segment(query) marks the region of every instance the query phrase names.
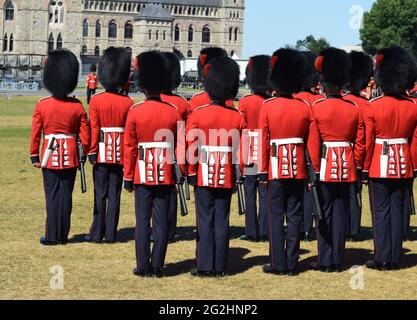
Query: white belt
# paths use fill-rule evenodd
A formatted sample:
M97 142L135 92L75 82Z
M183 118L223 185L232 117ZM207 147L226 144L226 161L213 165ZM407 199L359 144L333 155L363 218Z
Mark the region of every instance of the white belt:
M270 143L271 147L272 145L276 145L280 146L282 145L297 144L304 144L304 139L300 138L289 138L287 139L279 139L271 140Z
M152 142L148 143L140 143L138 144L138 148L141 147L145 149L170 149L172 148L172 144L167 142Z
M345 148L350 147L352 146L350 142L323 142L324 145L329 148Z
M386 143L389 145L401 145L408 144L408 139L404 138L392 139L381 139L377 138L375 141L375 143L379 145L383 145Z
M218 146L202 146L201 149L206 152L211 153L219 152L224 153L232 153L233 151L232 147Z
M255 131L248 131L248 137L249 137L253 138L252 137L256 138L259 137L259 132Z
M108 127L106 128L101 128L101 131L105 133L124 133L125 129L121 127Z
M74 134L49 134L44 136L44 139L51 140L53 138L58 139L56 140L63 139L75 139L76 137L76 135Z

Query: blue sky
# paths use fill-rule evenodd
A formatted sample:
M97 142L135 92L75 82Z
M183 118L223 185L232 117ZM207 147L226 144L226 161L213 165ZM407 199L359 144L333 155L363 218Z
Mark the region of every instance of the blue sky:
M360 43L357 19L363 10L368 11L372 6L375 0L245 0L246 5L244 39L244 50L243 57L247 58L256 54L271 54L277 49L286 44L295 44L297 40L303 39L310 33L316 37L325 37L334 46L356 45Z

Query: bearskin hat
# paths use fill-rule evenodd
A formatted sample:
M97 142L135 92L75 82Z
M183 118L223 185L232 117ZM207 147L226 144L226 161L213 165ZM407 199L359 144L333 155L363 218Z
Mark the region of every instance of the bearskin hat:
M377 51L376 61L375 78L377 83L382 89L385 94L403 94L415 84L417 69L415 61L408 51L398 46L387 48Z
M280 49L273 54L271 61L271 71L269 81L272 88L282 93L296 93L301 90L305 81L307 74L307 66L308 64L306 56L302 52L291 49Z
M94 64L90 66L90 72L94 72L94 74L97 70L97 66Z
M302 89L309 91L313 88L317 87L320 81L320 75L317 71L314 66L317 56L316 54L310 51L303 52L303 53L306 57L308 62L307 67L307 73L304 84Z
M269 90L268 79L269 72L270 68L270 63L271 57L266 55L259 55L257 56L251 57L248 63L246 70L246 79L249 86L254 92L265 92Z
M341 89L345 88L349 83L352 64L349 54L343 50L335 48L328 48L323 50L322 50L315 62L315 66L317 71L322 74L323 79L323 83L325 86L328 85Z
M204 82L204 86L206 91L209 95L212 100L221 101L231 100L235 98L238 92L240 83L240 70L238 64L232 59L228 57L220 57L210 61L210 62L205 68L210 70L208 71Z
M162 52L163 56L164 56L168 63L171 76L171 82L169 86L165 91L172 91L176 89L180 86L181 80L181 69L180 60L178 56L175 53L171 52Z
M168 63L162 54L158 51L149 51L141 54L136 57L135 63L136 77L137 83L139 90L143 91L147 91L151 93L160 93L170 86L171 81Z
M98 79L105 89L109 91L116 91L125 85L129 80L131 68L131 59L129 54L125 48L110 47L105 50L103 56L100 58L99 65Z
M350 82L349 87L352 92L356 93L366 88L370 81L373 74L374 65L371 57L365 53L361 52L353 51L350 54L352 65L350 76Z
M206 48L201 50L198 60L198 69L199 77L203 79L206 75L206 74L204 70L205 66L212 60L218 57L226 57L228 56L227 52L223 49L218 47L209 47L211 48Z
M55 97L59 99L65 99L70 93L74 91L78 83L79 71L79 63L76 56L71 52L67 50L57 50L49 52L44 67L43 82L46 89Z

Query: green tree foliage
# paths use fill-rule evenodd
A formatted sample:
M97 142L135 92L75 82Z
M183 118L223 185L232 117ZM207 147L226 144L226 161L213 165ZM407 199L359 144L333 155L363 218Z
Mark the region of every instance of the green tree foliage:
M375 54L378 49L395 45L399 45L409 50L417 57L417 0L377 0L373 5L370 11L365 13L364 17L363 26L360 32L361 39L364 50L371 54Z
M312 35L308 35L304 40L298 40L296 44L296 48L299 50L306 51L311 51L318 54L321 51L326 48L330 47L330 43L324 38L314 39L316 38Z

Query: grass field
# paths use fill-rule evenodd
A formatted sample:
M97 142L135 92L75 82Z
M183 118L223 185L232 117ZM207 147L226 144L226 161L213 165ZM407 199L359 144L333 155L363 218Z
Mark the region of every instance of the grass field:
M139 279L132 276L132 269L135 265L133 233L134 219L133 196L123 193L119 241L116 245L95 245L81 242L92 221L93 199L91 176L91 166L87 166L89 192L81 196L78 179L75 191L70 244L66 246L46 248L39 245L39 238L44 232L45 209L41 172L32 168L28 158L30 138L31 115L37 98L25 97L16 97L11 101L0 95L0 162L1 166L0 195L0 299L213 299L218 300L235 299L417 299L417 242L406 242L405 270L385 273L363 270L364 289L353 290L350 285L353 275L348 271L341 274L324 274L308 271L308 264L316 259L316 242L302 244L301 268L302 272L298 278L268 276L261 272L261 266L268 262L268 245L264 243L258 244L242 243L237 237L243 233L244 218L238 216L235 202L231 216L231 229L230 276L224 279L194 279L188 273L194 261L195 246L194 235L194 203L189 203L191 214L185 219L179 217L179 229L180 241L168 247L166 277L162 279ZM364 195L364 242L347 244L347 266L362 265L372 257L373 246L371 238L369 206ZM49 269L54 266L61 266L64 271L64 290L51 290L50 281L53 276ZM413 226L417 223L413 217Z

